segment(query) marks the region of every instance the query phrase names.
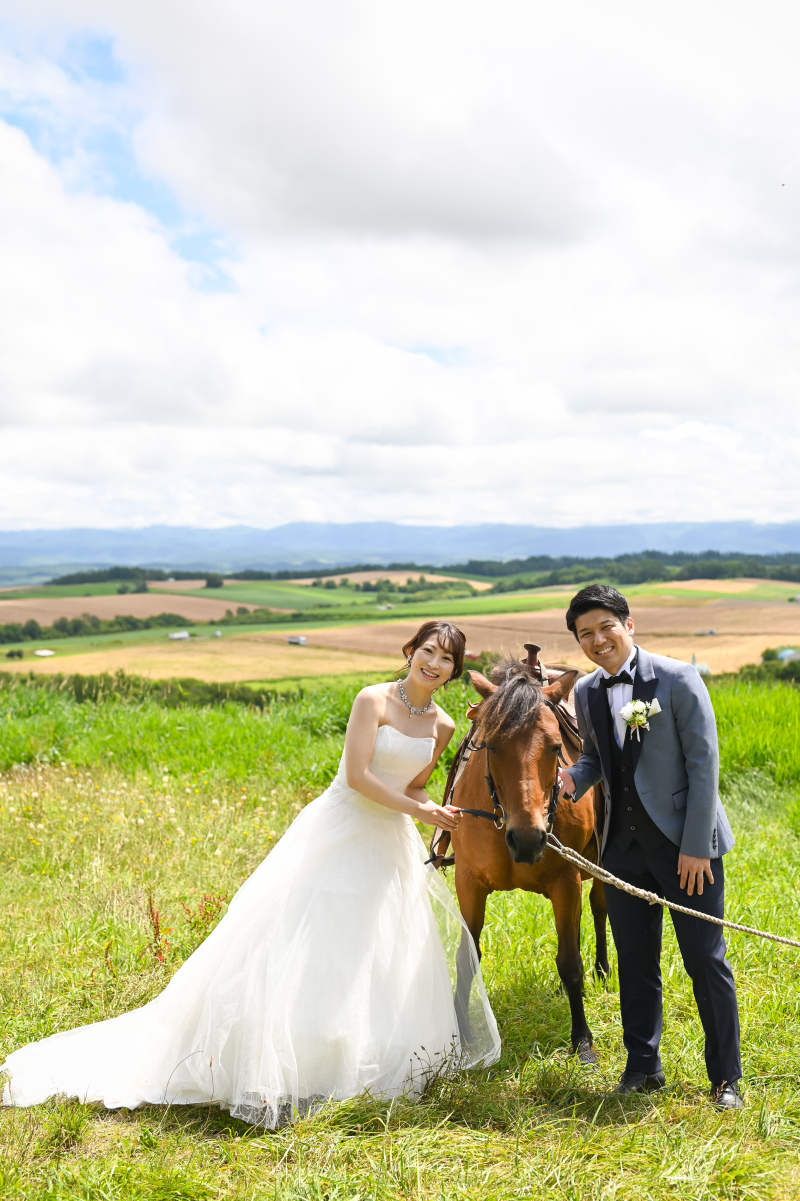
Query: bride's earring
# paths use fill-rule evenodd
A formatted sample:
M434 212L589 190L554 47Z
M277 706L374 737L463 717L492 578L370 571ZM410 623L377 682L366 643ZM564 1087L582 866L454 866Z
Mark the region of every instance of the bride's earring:
M407 666L410 670L411 664L411 656L408 656L407 659Z

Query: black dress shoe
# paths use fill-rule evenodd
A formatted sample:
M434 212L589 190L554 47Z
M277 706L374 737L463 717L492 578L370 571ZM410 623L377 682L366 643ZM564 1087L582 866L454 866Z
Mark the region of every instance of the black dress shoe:
M613 1091L613 1095L626 1095L634 1093L648 1093L657 1091L665 1087L665 1077L661 1070L651 1074L632 1070L626 1068L623 1073L617 1086Z
M724 1082L720 1085L711 1087L710 1094L714 1107L720 1110L739 1110L745 1105L739 1091L738 1082L730 1083Z

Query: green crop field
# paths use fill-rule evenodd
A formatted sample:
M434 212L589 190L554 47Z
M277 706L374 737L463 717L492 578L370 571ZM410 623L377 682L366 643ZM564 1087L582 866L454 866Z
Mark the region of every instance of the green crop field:
M376 593L362 593L349 588L328 589L275 581L249 581L225 585L221 588L170 590L163 595L182 595L222 600L234 606L238 604L250 604L270 608L278 608L302 611L318 605L324 605L333 608L367 603L375 607ZM149 591L155 593L159 592L158 584L154 584Z
M120 631L115 633L88 635L71 638L41 638L0 645L0 670L2 670L2 659L7 656L9 650L22 649L26 659L31 659L35 650L42 648L52 648L56 650L60 658L93 650L104 650L110 648L162 642L168 639L169 630L163 627L132 631ZM236 626L226 627L210 623L206 625L187 626L192 638L208 639L214 636L214 630L222 629L222 637L242 631ZM259 632L263 630L275 630L273 625L254 625L246 627L248 632Z
M555 936L548 901L516 893L492 897L482 965L505 1045L497 1066L435 1084L420 1103L348 1101L275 1133L254 1130L214 1109L195 1107L110 1112L68 1101L0 1113L0 1197L40 1201L190 1201L207 1198L343 1201L352 1199L453 1198L682 1199L788 1198L800 1195L800 952L735 934L728 945L740 995L747 1107L739 1114L717 1114L706 1101L700 1026L668 921L664 949L666 1012L663 1051L670 1088L656 1097L609 1098L623 1063L616 980L587 983L587 1009L601 1058L597 1068L580 1068L568 1054L568 1012L554 965ZM0 1056L32 1038L119 1013L153 998L224 910L225 902L269 850L296 813L332 779L352 698L364 678L287 685L262 712L239 704L173 708L111 696L101 703L77 703L73 694L12 681L0 687L0 859L3 919L0 925ZM739 843L726 861L730 917L797 937L800 892L800 692L789 685L744 683L731 679L711 685L720 728L723 792ZM442 699L463 730L468 687L457 682ZM150 890L163 927L157 948L146 908ZM591 960L590 922L584 923L584 956ZM443 782L440 768L430 791L438 798Z
M113 581L109 582L74 585L45 585L11 591L1 594L4 599L15 600L72 597L90 597L116 595L120 587L124 586L127 592L131 592L134 586L133 582Z

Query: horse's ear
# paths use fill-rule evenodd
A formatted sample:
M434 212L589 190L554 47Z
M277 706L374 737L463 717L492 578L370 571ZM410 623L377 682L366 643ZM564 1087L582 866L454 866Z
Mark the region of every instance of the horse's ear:
M568 698L576 680L581 673L577 670L566 671L554 683L543 689L543 695L553 704L558 704L562 701Z
M467 673L473 686L480 695L485 699L492 695L498 688L479 672L470 669Z

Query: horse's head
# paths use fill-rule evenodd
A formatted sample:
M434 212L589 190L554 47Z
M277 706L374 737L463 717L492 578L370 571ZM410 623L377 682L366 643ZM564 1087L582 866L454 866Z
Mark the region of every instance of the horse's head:
M509 659L493 668L491 681L476 671L468 672L473 685L483 699L469 709L468 715L480 724L474 742L485 745L489 770L506 817L505 840L512 858L517 863L534 864L540 859L545 849L550 802L556 780L561 739L559 723L550 705L556 705L568 696L579 672L566 672L552 685L542 687L525 664Z

